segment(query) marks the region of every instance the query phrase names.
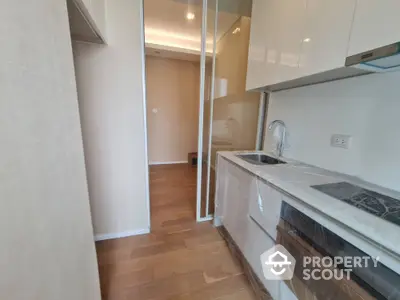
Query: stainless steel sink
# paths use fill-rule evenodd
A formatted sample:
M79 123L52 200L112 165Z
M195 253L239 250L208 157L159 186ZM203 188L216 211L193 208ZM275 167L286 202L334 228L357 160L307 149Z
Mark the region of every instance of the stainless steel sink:
M268 165L285 164L286 162L280 160L263 154L238 154L237 156L242 159L252 164L259 165Z

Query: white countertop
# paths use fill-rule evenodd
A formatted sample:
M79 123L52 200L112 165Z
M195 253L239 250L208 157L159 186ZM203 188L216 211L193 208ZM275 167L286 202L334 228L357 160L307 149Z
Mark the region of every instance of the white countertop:
M314 209L326 215L350 229L360 234L390 256L390 262L396 261L400 263L400 227L388 221L382 219L339 200L322 193L309 186L323 184L345 181L370 190L398 199L400 199L400 193L368 183L357 178L329 171L302 163L291 159L279 158L288 164L270 165L253 165L236 156L237 154L250 153L262 153L272 157L277 157L270 153L250 151L252 152L235 151L231 152L222 151L217 153L221 156L245 169L274 186Z

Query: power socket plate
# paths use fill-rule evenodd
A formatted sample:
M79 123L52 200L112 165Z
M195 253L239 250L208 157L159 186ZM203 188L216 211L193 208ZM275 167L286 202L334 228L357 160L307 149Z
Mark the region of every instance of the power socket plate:
M333 147L343 148L344 149L348 149L351 147L352 137L353 136L347 135L337 134L333 134L331 137L330 145Z

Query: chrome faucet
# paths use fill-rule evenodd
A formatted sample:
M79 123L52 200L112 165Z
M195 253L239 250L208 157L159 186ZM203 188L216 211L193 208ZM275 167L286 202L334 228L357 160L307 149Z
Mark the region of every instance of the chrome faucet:
M286 127L285 123L281 120L274 120L269 124L268 129L270 131L272 131L275 127L280 126L282 127L281 135L280 140L277 145L276 149L276 153L278 157L281 157L283 153L285 143L286 133Z

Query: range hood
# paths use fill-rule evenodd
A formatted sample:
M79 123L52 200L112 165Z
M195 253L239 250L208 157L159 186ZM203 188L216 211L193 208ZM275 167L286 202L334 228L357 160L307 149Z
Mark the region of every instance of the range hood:
M400 70L400 43L395 43L390 45L381 47L376 49L357 54L346 58L346 62L345 63L346 67L351 67L361 69L366 71L375 72L387 72Z

